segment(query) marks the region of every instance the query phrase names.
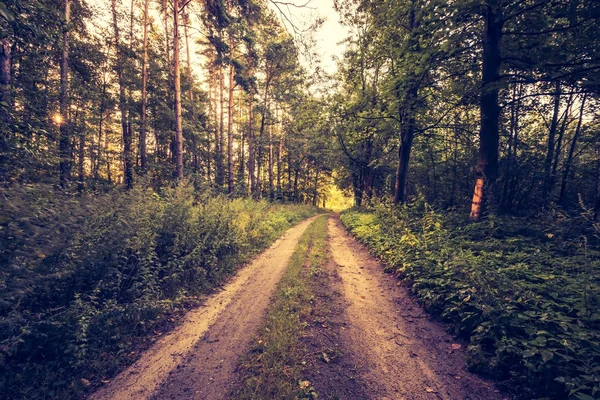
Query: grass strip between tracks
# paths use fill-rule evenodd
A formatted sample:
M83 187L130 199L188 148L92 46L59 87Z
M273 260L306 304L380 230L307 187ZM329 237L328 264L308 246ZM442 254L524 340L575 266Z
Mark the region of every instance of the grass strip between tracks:
M272 305L249 353L242 359L239 371L241 378L240 385L232 392L231 399L316 398L317 394L309 381L303 379L305 365L303 361L306 351L301 341L307 330L306 320L311 310L314 295L311 282L328 259L326 225L328 216L324 215L315 220L307 229L301 238L274 295Z

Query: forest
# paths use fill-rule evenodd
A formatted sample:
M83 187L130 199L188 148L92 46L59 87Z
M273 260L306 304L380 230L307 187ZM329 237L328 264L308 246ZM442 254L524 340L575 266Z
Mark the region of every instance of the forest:
M4 0L0 2L0 399L85 399L138 359L160 338L180 326L187 312L196 309L291 228L310 217L328 212L395 277L432 319L444 323L452 336L463 341L467 369L495 382L502 393L516 399L600 399L600 6L593 0ZM291 283L303 293L296 303L279 287L273 309L300 309L287 323L301 325L320 289L310 279L332 286L317 273L333 262L327 242L336 240L329 222L319 219L309 228L280 284ZM232 389L228 398L313 398L320 389L302 385L303 361L275 354L274 363L289 359L292 385L261 386L264 363L246 359L246 378L256 389ZM317 10L326 3L348 35L330 38L330 45L343 48L332 74L323 67L324 54L314 35L327 25ZM316 265L306 277L301 268L304 255ZM303 335L290 333L290 343L302 342Z

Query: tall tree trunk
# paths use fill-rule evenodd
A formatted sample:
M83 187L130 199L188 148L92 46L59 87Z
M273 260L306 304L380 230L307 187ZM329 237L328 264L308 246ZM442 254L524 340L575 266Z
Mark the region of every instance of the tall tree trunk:
M142 174L145 174L147 169L146 141L147 129L147 92L148 70L148 22L149 0L144 0L143 46L142 69L142 93L141 114L141 118L139 142L140 164Z
M552 177L554 181L556 179L558 166L563 148L562 144L567 127L570 122L571 109L573 104L573 94L570 94L567 102L565 110L563 114L561 126L558 132L558 137L555 148L555 152L552 169Z
M277 155L277 187L278 199L283 200L282 189L282 166L283 148L284 144L283 131L280 126L278 130L279 137L279 141Z
M117 58L115 67L117 74L119 90L119 107L121 118L121 124L123 140L124 176L124 183L126 188L133 188L133 170L131 149L132 141L131 133L129 127L127 113L127 105L126 90L124 76L124 69L125 57L120 40L120 35L117 17L116 0L111 0L111 5L112 11L114 36Z
M229 69L228 103L228 142L227 149L228 171L228 191L229 195L232 195L234 191L233 150L233 126L234 84L234 67L233 62L230 62ZM233 41L230 39L229 43L232 50L231 57L233 57Z
M512 178L512 165L516 159L518 141L520 109L521 101L520 101L522 85L514 83L513 88L513 92L511 105L510 128L510 134L508 144L508 148L506 172L503 185L502 204L502 211L509 211L512 207L512 203L510 200L509 191Z
M561 88L560 83L558 80L555 85L555 90L553 112L551 124L549 131L547 145L547 150L544 165L543 201L546 206L548 203L554 181L554 178L552 174L552 162L554 158L555 144L555 140L559 119Z
M224 81L223 66L222 64L218 66L219 76L218 74L219 94L219 126L218 135L219 151L217 161L217 167L218 171L217 178L217 186L222 189L224 182L224 137Z
M268 168L269 190L269 198L272 202L274 198L274 160L273 137L273 131L274 123L271 124L269 128L268 145Z
M78 159L78 192L82 192L85 186L85 175L84 171L85 151L85 135L83 127L80 128L79 136Z
M318 194L318 184L319 172L320 172L317 168L315 175L314 185L313 190L313 194L312 205L316 207L317 206Z
M255 162L255 148L253 112L253 95L250 93L248 101L248 112L249 116L248 118L249 122L248 129L248 172L250 180L250 192L253 197L256 192Z
M174 9L173 14L173 59L174 81L174 91L175 99L174 103L175 111L175 135L176 167L176 175L179 182L183 180L184 175L183 170L183 147L182 124L181 97L181 83L180 60L180 45L179 22L179 0L173 0L173 5Z
M271 79L267 78L265 89L265 93L264 104L259 132L258 158L257 165L258 169L257 180L257 185L256 189L258 192L256 197L260 197L260 185L261 175L260 177L262 158L262 141L264 136L264 132L266 124L266 115L268 111L269 103L268 99L269 99L270 80Z
M579 136L581 131L584 113L584 109L587 97L585 93L582 97L580 110L578 122L570 147L567 159L565 163L561 185L559 198L558 203L560 204L564 204L568 180L570 175L571 170L575 151L577 142Z
M70 179L70 171L71 167L70 160L71 156L70 141L69 101L69 82L68 78L69 72L69 35L70 13L70 0L65 0L64 21L62 47L62 54L60 68L60 80L61 84L60 91L60 113L61 117L60 126L59 149L59 162L60 184L63 188Z
M415 116L418 93L418 83L412 83L408 90L400 113L401 125L401 144L399 150L399 156L396 174L394 201L397 204L403 204L407 201L406 191L408 172L416 121ZM416 13L415 0L412 0L409 15L409 28L410 36L409 45L416 50L409 50L416 52L419 50L419 42L414 33L415 28L417 28L419 24L416 18ZM365 175L364 169L361 183L364 183ZM370 168L367 164L366 168Z
M9 129L10 120L11 90L11 45L8 38L2 38L0 41L0 101L7 105L5 106L0 106L0 160L6 156L2 153L8 149L10 127Z
M399 151L399 159L397 169L395 185L395 191L394 202L397 204L402 204L406 202L406 188L408 171L410 158L412 147L412 142L414 138L415 123L413 115L409 115L406 122L402 127L401 144Z
M488 0L484 17L485 23L483 42L482 74L480 107L481 123L479 135L480 142L479 151L478 173L473 196L470 218L476 220L481 218L487 205L494 202L493 195L498 174L499 121L500 109L498 102L501 59L501 44L503 21L501 11L493 1Z

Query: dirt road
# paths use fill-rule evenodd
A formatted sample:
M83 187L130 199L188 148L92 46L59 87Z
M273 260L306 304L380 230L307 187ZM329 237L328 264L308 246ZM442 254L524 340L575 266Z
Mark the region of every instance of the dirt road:
M134 364L93 395L90 399L141 400L153 397L157 399L223 399L233 378L239 356L244 354L261 321L271 296L301 236L316 216L304 221L290 229L265 252L249 265L240 271L222 291L208 298L204 306L187 314L185 322L172 333L162 338Z
M454 342L442 325L431 321L405 288L392 276L385 274L381 265L345 231L337 217L332 217L327 221L332 260L328 264L327 279L315 283L317 300L327 302L313 317L311 334L305 338L309 349L313 347L316 354L322 354L324 344L341 358L334 362L315 361L311 367L313 373L310 379L323 397L401 400L502 400L502 396L492 385L465 370L465 346ZM241 357L247 352L269 305L269 301L301 236L315 218L311 218L294 227L250 265L242 269L222 291L208 298L204 306L189 313L184 324L154 345L136 363L94 394L91 399L192 399L223 400L234 386L240 382L235 370Z
M392 276L384 274L382 266L367 252L365 248L349 236L337 218L331 217L328 224L333 260L337 265L337 272L341 278L342 292L346 302L345 321L341 335L342 347L349 352L356 366L357 375L365 382L369 399L418 400L425 399L462 400L498 400L502 398L492 385L469 373L465 368L465 348L454 342L441 325L431 321L411 296L406 288L398 285L398 281Z

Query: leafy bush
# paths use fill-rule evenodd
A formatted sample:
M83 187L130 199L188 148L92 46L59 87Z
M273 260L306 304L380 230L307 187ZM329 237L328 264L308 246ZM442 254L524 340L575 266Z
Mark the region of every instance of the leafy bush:
M73 197L37 186L20 186L2 194L0 223L0 398L76 398L132 362L140 350L150 344L150 338L172 325L176 317L199 302L198 296L219 284L242 263L268 245L294 223L314 213L314 208L296 205L272 205L266 202L220 198L198 198L190 187L185 187L158 194L149 189L138 188L126 193L117 192L99 196Z
M464 214L441 215L422 202L410 206L398 207L380 205L371 210L350 210L341 216L344 224L397 274L406 281L429 312L450 322L454 333L470 339L468 363L472 368L502 381L505 387L522 399L545 398L562 399L568 397L587 400L600 397L600 253L593 227L582 218L570 218L557 213L527 220L509 217L491 217L484 222L470 223Z

